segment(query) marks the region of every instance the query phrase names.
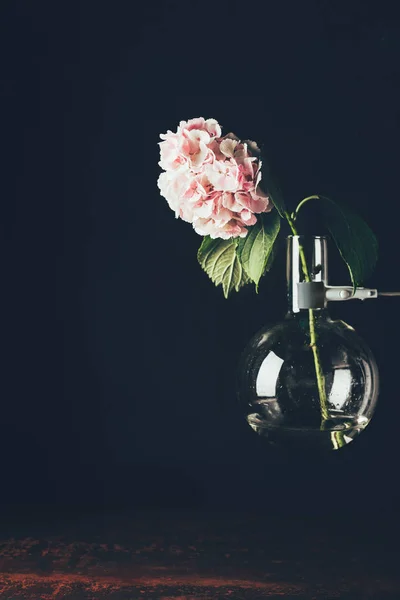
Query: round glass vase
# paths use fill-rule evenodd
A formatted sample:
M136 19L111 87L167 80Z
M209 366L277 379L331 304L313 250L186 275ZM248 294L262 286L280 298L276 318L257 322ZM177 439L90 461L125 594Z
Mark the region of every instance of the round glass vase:
M327 239L322 237L289 236L287 244L287 277L289 309L284 320L272 326L261 329L251 340L244 351L239 368L238 394L248 423L253 430L272 444L295 448L337 449L347 445L368 425L374 412L378 396L379 382L377 365L369 348L350 325L330 318L326 307L318 309L300 309L298 305L298 283L309 281L328 282L328 260Z

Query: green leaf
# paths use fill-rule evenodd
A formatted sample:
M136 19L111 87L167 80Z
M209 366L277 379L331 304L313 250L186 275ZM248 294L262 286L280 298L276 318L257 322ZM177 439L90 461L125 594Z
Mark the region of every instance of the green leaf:
M364 281L374 270L378 256L378 242L373 232L363 219L346 208L340 205L328 198L323 196L319 196L318 200L324 222L342 257L348 268L353 286L354 290L360 285L362 285Z
M365 281L374 270L378 256L378 243L376 237L372 231L362 218L336 205L335 209L330 208L327 212L327 216L326 225L332 237L338 248L341 255L349 270L350 275L354 290Z
M266 272L269 272L274 262L276 256L278 252L277 246L276 242L272 248L267 260L264 271L264 276Z
M267 194L276 208L281 217L284 218L287 211L286 205L284 200L282 191L277 181L272 174L271 168L267 160L262 155L261 160L261 172L262 176L260 184L261 189Z
M248 276L256 285L257 292L260 279L266 269L271 266L270 259L272 255L273 246L280 229L280 217L277 211L272 211L271 213L259 215L256 224L250 228L247 236L238 242L237 253L244 270Z
M216 286L222 285L224 297L227 298L234 288L237 292L244 285L250 281L243 269L236 252L237 244L237 239L232 240L212 239L208 235L204 239L198 251L198 261L203 269L208 275Z

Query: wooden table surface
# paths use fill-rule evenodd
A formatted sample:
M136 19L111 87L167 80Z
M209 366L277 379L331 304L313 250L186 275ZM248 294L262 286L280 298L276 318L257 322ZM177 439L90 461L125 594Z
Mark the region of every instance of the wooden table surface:
M339 598L349 600L365 599L400 600L400 555L397 549L399 528L389 520L383 523L353 523L340 520L275 518L273 505L257 516L216 513L203 514L143 512L135 514L87 515L60 521L25 520L25 524L8 523L2 527L0 543L0 598L9 600L20 599L117 600L155 599L170 600L177 598L195 600L210 598L240 600L264 598L326 600Z

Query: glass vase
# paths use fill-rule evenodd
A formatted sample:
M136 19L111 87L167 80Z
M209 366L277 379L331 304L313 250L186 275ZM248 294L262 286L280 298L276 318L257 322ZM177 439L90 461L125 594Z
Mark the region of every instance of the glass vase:
M295 448L308 447L319 449L337 449L345 446L364 430L370 421L376 406L379 388L378 368L371 351L351 326L342 321L330 319L325 300L323 308L305 309L299 307L299 282L321 282L322 287L328 283L328 259L327 238L321 237L289 236L287 244L287 257L288 311L284 320L272 326L261 329L252 339L244 351L239 369L238 393L249 427L272 444Z

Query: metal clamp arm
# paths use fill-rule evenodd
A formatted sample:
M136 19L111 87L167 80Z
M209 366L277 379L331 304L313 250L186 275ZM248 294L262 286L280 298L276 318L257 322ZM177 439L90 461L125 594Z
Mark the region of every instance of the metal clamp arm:
M358 287L354 293L352 286L328 286L323 282L302 282L297 284L297 298L299 309L311 309L324 308L329 301L343 301L355 299L363 300L368 299L375 299L381 296L400 296L400 292L380 292L376 289Z
M325 286L325 297L327 301L340 301L354 299L358 299L362 300L376 298L378 297L378 292L376 289L372 289L360 287L356 288L355 294L352 286Z

